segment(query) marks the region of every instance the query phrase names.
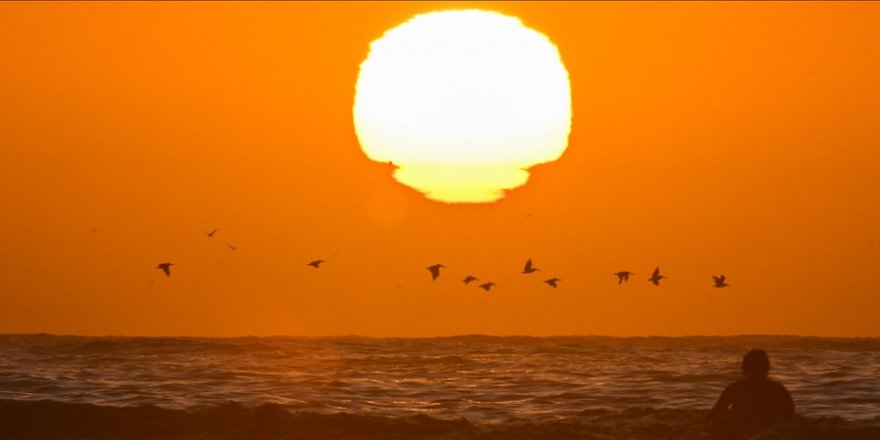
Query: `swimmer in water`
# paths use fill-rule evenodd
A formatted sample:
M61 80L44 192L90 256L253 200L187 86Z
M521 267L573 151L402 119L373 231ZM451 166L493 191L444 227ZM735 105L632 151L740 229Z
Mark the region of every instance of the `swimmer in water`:
M743 379L731 384L725 389L707 417L718 428L731 435L741 437L759 434L771 428L779 422L792 419L795 415L795 406L791 395L781 383L768 379L770 364L768 355L764 350L752 349L743 357L742 366Z

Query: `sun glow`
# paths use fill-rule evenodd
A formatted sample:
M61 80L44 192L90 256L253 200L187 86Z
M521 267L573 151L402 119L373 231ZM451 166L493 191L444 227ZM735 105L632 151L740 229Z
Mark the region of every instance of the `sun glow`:
M571 121L571 104L569 78L556 47L546 36L525 26L516 18L482 10L461 10L437 12L418 15L371 43L368 58L361 64L354 102L354 125L362 149L371 160L397 164L394 177L399 181L426 194L430 199L447 202L488 202L500 199L506 190L521 186L528 181L528 167L558 159L566 149Z

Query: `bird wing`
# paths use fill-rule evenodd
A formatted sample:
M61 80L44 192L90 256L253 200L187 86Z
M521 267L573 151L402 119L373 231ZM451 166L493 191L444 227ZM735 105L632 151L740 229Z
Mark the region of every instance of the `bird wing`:
M655 277L659 276L660 271L658 266L653 272L652 277L653 278L657 278Z
M524 267L524 271L529 272L527 271L531 271L532 267L532 260L530 259L528 259Z
M719 282L724 283L726 279L727 278L723 275L722 274L719 278Z

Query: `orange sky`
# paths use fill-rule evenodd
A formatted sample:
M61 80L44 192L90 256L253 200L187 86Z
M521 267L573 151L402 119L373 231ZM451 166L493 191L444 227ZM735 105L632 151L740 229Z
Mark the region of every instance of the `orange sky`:
M447 8L449 3L221 3L1 3L0 18L0 332L166 335L375 335L420 336L470 333L658 335L765 333L880 336L880 279L880 44L880 3L484 3L483 7L516 16L557 43L571 78L574 115L569 148L559 161L532 169L531 181L496 204L448 205L430 201L391 179L389 167L368 160L357 145L351 114L356 76L370 42L414 14ZM489 293L459 283L469 273L500 285ZM670 277L658 289L645 280L656 264ZM433 283L424 267L440 261L450 269ZM544 271L532 277L518 274L528 256ZM712 289L710 275L724 272L733 288ZM619 287L612 272L634 270L637 279ZM176 263L169 279L153 267L163 260ZM540 282L551 275L564 279L555 291ZM316 257L329 260L319 271L304 265ZM202 233L220 227L212 240Z

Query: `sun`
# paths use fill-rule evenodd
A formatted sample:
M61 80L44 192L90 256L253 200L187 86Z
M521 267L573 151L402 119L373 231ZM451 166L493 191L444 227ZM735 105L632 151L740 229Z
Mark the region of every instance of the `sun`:
M446 202L491 202L503 197L505 191L527 183L529 166L557 160L567 147L571 121L571 99L569 77L556 46L543 34L527 27L517 18L482 10L449 10L418 15L390 30L371 44L368 56L362 63L356 85L353 113L355 130L364 153L374 161L391 162L397 166L394 176L398 181L422 192L430 199Z

